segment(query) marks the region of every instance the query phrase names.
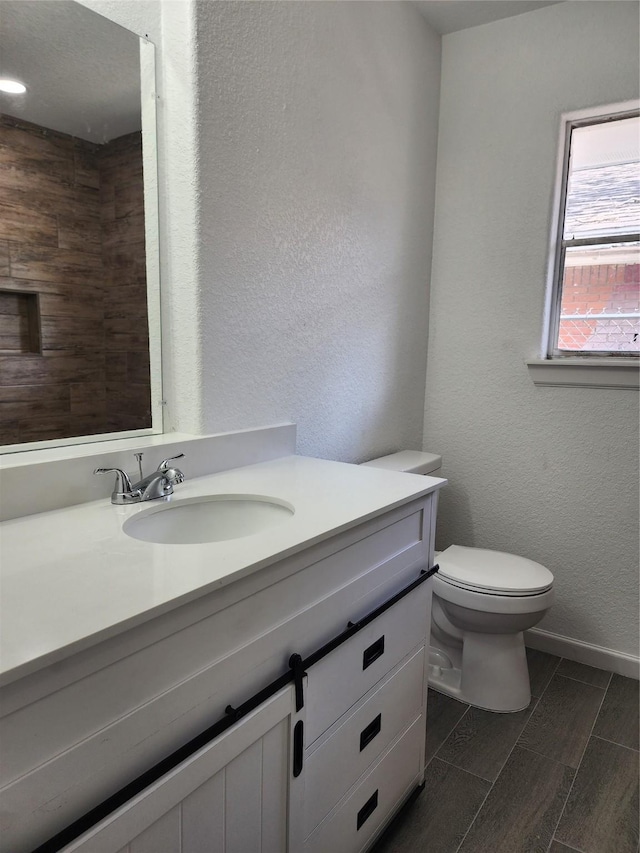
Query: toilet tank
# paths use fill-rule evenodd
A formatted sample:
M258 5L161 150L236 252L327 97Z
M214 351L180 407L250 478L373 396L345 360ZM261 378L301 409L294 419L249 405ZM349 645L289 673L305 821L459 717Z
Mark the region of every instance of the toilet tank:
M441 455L418 451L405 450L362 463L365 466L376 467L395 471L440 477L442 459Z

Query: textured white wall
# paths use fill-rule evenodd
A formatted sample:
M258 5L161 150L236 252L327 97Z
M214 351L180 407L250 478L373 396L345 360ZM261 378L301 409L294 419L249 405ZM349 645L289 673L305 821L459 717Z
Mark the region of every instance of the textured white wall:
M298 423L298 452L353 461L421 442L439 88L440 41L410 4L391 2L208 2L197 3L198 134L200 164L201 316L203 325L204 429L212 432L287 420Z
M546 564L556 576L557 602L540 627L552 632L630 654L638 654L638 396L628 391L534 387L523 362L539 355L547 249L560 113L638 97L638 5L626 2L564 3L443 38L442 88L426 395L424 449L442 453L450 486L443 491L439 521L440 548L454 542L515 552Z
M142 37L148 38L155 44L161 43L161 13L159 0L78 0L81 4L89 8Z
M193 2L179 0L83 0L89 6L155 42L158 49L160 187L165 397L168 401L166 429L212 433L287 420L298 423L298 452L355 461L421 442L435 175L441 43L411 4L392 2Z

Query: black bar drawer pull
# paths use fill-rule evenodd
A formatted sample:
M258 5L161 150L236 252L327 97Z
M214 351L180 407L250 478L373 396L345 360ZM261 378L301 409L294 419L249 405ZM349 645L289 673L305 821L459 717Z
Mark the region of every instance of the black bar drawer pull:
M361 827L375 810L378 804L378 788L357 814L357 829L358 831Z
M366 649L363 651L363 670L369 666L384 653L384 634L381 637Z
M381 732L381 714L380 712L371 723L363 729L360 735L360 752Z

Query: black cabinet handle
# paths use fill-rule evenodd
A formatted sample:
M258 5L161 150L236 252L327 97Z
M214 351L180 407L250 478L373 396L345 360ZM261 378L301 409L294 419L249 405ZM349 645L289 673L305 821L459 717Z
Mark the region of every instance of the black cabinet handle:
M378 804L378 788L357 814L357 829L358 831L361 827L375 810Z
M366 649L364 650L363 657L363 671L384 653L384 634L381 637Z
M303 721L299 720L294 726L293 739L293 776L295 777L299 776L302 771L303 765Z
M360 752L381 732L381 714L380 712L371 723L363 729L360 735Z

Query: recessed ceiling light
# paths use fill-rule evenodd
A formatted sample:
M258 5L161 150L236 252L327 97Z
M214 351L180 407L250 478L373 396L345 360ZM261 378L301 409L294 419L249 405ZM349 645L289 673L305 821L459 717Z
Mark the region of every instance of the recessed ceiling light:
M0 91L11 94L23 94L26 90L26 86L20 82L16 80L5 78L0 78Z

